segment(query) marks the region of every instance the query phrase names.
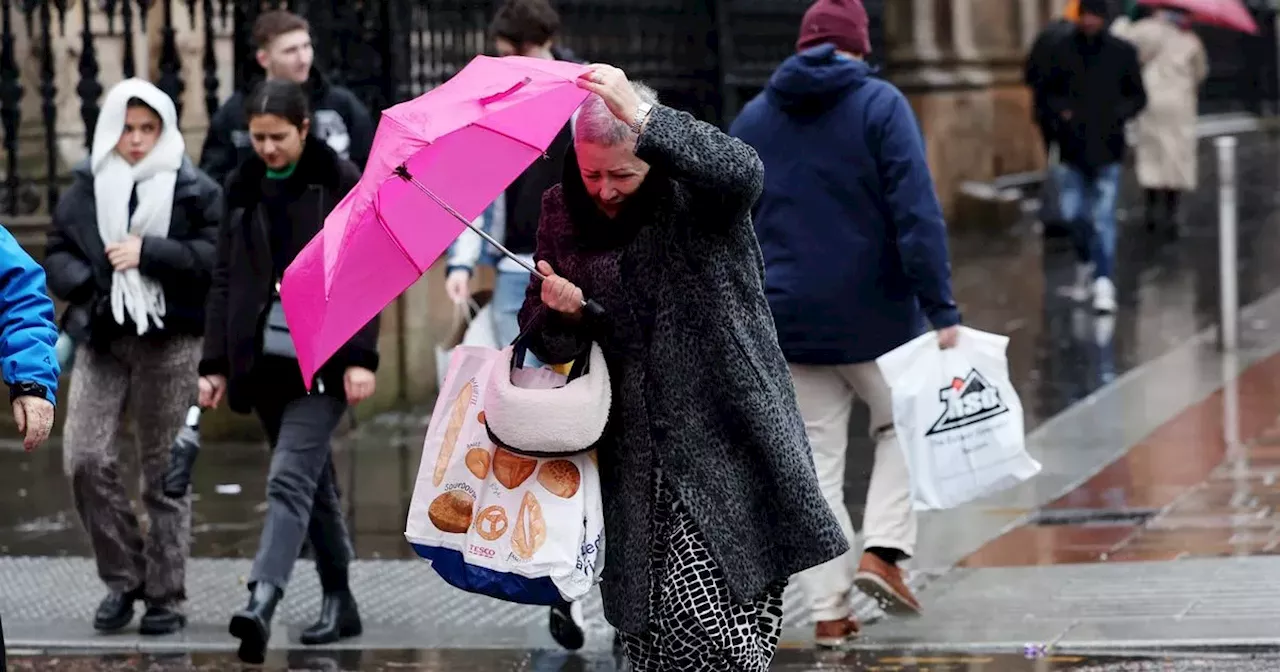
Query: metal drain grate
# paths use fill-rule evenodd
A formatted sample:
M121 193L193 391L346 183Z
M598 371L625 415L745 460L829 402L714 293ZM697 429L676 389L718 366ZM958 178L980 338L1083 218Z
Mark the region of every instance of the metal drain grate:
M1042 526L1082 525L1089 526L1132 526L1143 525L1160 512L1157 508L1134 508L1132 509L1044 509L1037 512L1028 524Z

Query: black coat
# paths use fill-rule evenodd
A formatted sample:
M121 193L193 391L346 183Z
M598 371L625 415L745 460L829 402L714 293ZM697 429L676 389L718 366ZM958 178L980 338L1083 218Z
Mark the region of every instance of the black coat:
M575 322L547 312L540 300L540 283L531 283L519 318L532 352L544 362L559 363L576 358L590 340L599 342L607 360L613 389L610 431L598 448L608 553L602 584L607 620L628 632L642 631L649 619L653 481L659 468L695 521L739 602L748 602L789 576L847 552L849 545L820 491L803 422L763 289L764 267L750 217L751 206L761 193L764 169L753 148L682 112L656 105L635 152L653 168L616 220L600 221L569 158L563 183L545 194L536 255L602 305L607 315Z
M254 154L229 176L226 183L227 216L219 230L216 264L208 303L203 356L199 368L200 375L222 374L228 377L228 402L233 411L244 413L254 408L254 393L260 383L269 383L274 391L282 388L269 378L278 374L278 368L261 366L261 328L270 304L275 280L269 226L292 226L288 238L293 244L286 256L290 260L322 229L325 217L358 182L360 171L319 140L309 138L293 175L307 185L305 192L288 207L289 222L271 222L261 201L266 165ZM359 366L376 372L378 364L377 341L380 321L376 316L343 346L318 372L327 393L343 397L343 376L347 367ZM298 393L303 391L301 373L295 373Z
M1123 160L1126 147L1124 133L1125 124L1146 107L1147 98L1136 50L1132 45L1105 31L1089 42L1076 28L1068 37L1057 39L1051 53L1049 72L1044 77L1042 90L1049 121L1053 126L1050 135L1059 145L1062 162L1088 172Z
M217 232L224 210L222 189L185 157L176 178L173 211L167 238L143 237L139 272L161 284L165 297L164 329L147 332L156 335L171 333L198 336L203 334L205 301L211 282ZM103 345L120 333L137 333L116 324L110 310L110 293L114 271L107 257L97 224L94 180L87 159L73 170L74 182L59 201L48 238L44 265L51 293L70 304L63 316L63 329L78 341Z
M374 133L374 123L369 111L354 93L347 88L331 83L314 67L305 86L311 99L312 118L311 135L325 142L342 156L363 169L369 155ZM238 166L254 155L247 128L248 121L244 107L246 95L242 92L236 92L213 114L201 153L200 167L216 180L222 181Z

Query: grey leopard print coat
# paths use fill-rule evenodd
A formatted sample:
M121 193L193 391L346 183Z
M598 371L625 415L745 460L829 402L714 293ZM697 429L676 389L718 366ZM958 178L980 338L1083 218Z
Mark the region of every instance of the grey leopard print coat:
M544 196L536 254L605 308L604 318L574 320L545 309L540 300L540 283L532 282L519 318L530 350L544 362L561 363L574 359L593 340L600 343L608 361L613 389L610 429L598 450L606 521L603 589L607 620L627 632L639 632L648 624L653 479L660 470L694 518L737 601L747 602L795 573L843 554L849 545L820 492L789 372L776 340L775 328L763 292L763 262L748 213L762 188L763 166L752 148L685 113L657 105L638 143L637 155L652 166L647 179L614 220L604 218L587 197L571 150L566 161L565 180Z

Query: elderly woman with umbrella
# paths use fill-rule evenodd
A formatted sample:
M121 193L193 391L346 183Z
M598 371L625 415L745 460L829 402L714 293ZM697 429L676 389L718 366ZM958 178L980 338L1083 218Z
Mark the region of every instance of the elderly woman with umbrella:
M545 195L535 257L545 279L531 284L520 318L530 350L545 363L572 361L593 341L604 350L614 390L611 427L598 451L609 552L603 583L606 618L621 630L625 652L635 670L766 670L774 654L781 625L783 587L790 575L843 554L849 545L820 493L787 368L778 346L762 288L763 268L749 214L763 184L763 166L751 147L682 112L660 105L651 89L631 82L617 67L593 65L578 83L592 93L573 118L574 150L567 156L563 182ZM604 311L583 310L584 292Z

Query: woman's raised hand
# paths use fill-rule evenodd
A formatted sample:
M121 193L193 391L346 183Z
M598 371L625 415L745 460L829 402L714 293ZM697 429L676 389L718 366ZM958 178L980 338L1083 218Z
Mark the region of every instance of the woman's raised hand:
M624 72L619 68L605 64L592 64L578 80L578 86L599 95L616 118L628 125L634 124L641 101Z
M538 261L537 270L545 276L541 289L541 299L544 304L551 309L564 314L574 316L580 315L583 307L583 292L575 285L564 278L557 275L547 261Z

